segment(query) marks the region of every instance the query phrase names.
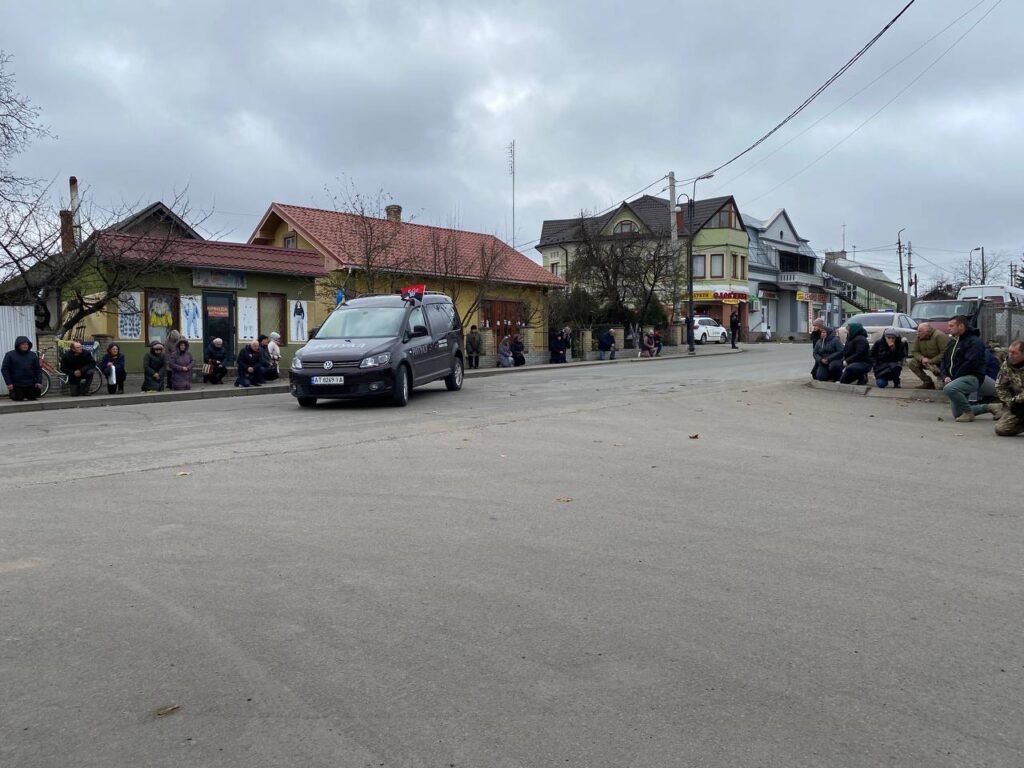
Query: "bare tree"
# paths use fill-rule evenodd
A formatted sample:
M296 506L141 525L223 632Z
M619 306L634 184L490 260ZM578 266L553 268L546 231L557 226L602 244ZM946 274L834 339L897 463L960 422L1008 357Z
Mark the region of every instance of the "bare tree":
M1000 251L993 254L987 254L984 259L976 252L954 267L953 271L954 277L952 281L960 286L969 285L982 285L1001 282L1005 279L1011 259L1011 255L1004 251Z
M15 157L26 149L34 139L50 136L49 131L39 123L40 110L18 91L14 75L7 67L12 58L0 49L0 206L31 201L38 191L38 180L20 176L11 168L11 163Z

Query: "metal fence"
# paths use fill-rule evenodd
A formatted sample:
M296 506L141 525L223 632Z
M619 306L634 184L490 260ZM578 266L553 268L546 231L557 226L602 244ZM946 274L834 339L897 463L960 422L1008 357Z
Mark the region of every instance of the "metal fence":
M1024 308L1001 307L995 306L984 306L981 310L978 320L978 325L983 341L990 344L1004 347L1013 341L1024 339Z
M0 350L5 351L12 349L16 338L20 336L26 336L32 341L34 348L37 344L34 309L32 306L0 306Z

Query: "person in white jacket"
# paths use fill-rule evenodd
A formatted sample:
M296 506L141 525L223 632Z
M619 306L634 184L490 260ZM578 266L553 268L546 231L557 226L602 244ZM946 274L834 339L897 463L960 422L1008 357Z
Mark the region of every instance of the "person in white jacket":
M279 368L279 363L281 356L280 342L281 338L280 334L276 332L272 332L269 337L268 350L272 361L275 367Z

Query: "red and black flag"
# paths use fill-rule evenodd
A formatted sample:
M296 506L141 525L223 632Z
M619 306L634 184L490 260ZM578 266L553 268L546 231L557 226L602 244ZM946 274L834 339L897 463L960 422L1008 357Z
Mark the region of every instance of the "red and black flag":
M418 285L411 285L400 289L400 292L403 299L407 301L422 302L425 289L425 284L420 284Z

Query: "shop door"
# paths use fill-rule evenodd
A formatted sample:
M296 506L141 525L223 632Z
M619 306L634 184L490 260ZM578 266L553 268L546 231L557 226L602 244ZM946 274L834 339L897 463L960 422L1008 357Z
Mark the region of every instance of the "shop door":
M227 363L232 364L235 358L235 297L233 293L203 291L204 342L203 355L206 348L214 338L221 338L227 351Z

